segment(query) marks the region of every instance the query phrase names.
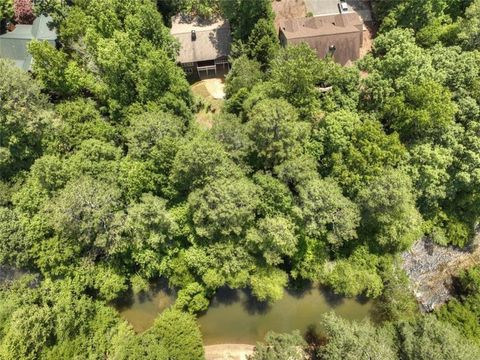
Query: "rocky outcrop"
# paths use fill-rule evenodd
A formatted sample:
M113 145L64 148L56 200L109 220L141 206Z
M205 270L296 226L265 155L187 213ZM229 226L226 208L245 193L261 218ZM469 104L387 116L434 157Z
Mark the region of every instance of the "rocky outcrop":
M403 267L410 279L412 290L424 311L431 311L448 301L452 297L453 277L458 274L461 270L480 264L480 250L479 241L480 235L477 234L476 238L472 246L465 249L461 249L454 247L443 247L435 244L427 238L424 238L415 243L410 250L402 254L403 260Z

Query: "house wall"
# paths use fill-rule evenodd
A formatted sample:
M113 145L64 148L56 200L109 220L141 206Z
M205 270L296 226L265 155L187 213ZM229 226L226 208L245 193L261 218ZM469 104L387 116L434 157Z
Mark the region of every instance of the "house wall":
M198 74L198 67L206 66L210 65L211 66L216 66L217 76L224 76L229 70L229 65L223 64L216 64L216 61L228 61L228 57L221 57L215 60L209 60L200 62L186 63L182 63L181 66L184 70L189 78L192 80L197 80L201 78ZM210 69L209 73L209 77L213 77L212 71ZM203 71L202 74L203 76Z
M280 32L280 42L285 46L286 44L291 45L299 44L303 42L307 43L311 48L315 50L319 58L325 58L329 51L329 46L334 45L336 49L334 53L334 57L335 61L343 65L345 65L349 60L352 61L357 60L360 56L360 50L363 38L363 32L359 30L359 32L351 33L327 35L305 38L291 39L287 40L283 32Z

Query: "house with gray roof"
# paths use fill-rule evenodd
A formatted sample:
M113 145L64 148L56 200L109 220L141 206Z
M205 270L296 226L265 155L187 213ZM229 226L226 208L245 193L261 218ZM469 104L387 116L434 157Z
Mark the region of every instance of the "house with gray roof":
M298 44L303 42L308 44L311 48L315 50L319 58L324 58L331 55L335 61L343 65L348 64L360 58L360 49L363 44L364 24L362 18L355 12L350 12L310 17L280 20L279 25L279 33L280 41L284 46Z
M0 35L0 58L12 59L15 62L16 66L26 71L31 70L32 58L28 51L28 44L31 40L36 39L42 41L47 41L54 47L57 36L55 30L49 28L48 24L52 21L51 17L41 15L35 19L32 25L17 24L13 31Z
M200 77L216 75L226 73L229 69L228 59L230 52L232 40L230 26L227 20L222 19L206 20L199 18L192 18L181 15L178 15L172 18L172 23L171 34L180 42L180 51L177 60L186 72L188 74Z

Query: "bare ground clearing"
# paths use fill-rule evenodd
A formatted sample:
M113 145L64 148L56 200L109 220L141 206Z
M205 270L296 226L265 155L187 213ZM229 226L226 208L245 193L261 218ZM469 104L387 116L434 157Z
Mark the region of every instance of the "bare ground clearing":
M206 360L247 360L249 356L253 354L254 346L245 344L221 344L219 345L212 345L204 347Z
M206 105L200 112L196 114L196 120L201 126L208 129L212 127L214 115L220 111L223 104L223 99L225 95L224 90L224 84L223 79L217 78L212 78L199 81L191 86L191 89L194 94L200 97L205 101Z

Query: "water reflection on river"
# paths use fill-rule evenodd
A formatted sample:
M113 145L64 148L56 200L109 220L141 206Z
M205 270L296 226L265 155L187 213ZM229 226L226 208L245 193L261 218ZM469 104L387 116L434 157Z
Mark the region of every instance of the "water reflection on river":
M292 291L286 290L282 299L270 306L258 302L246 291L240 290L220 289L214 298L207 312L199 317L199 321L205 345L224 343L248 343L253 344L257 341L263 339L264 335L270 330L278 332L289 332L295 329L299 329L304 333L310 326L317 326L322 315L333 310L339 315L348 319L359 320L369 316L371 308L371 303L357 299L348 299L337 296L328 291L314 287L310 287L301 291ZM122 305L117 306L122 317L131 323L135 330L140 332L149 328L159 313L174 302L174 294L160 286L147 294L134 296Z

